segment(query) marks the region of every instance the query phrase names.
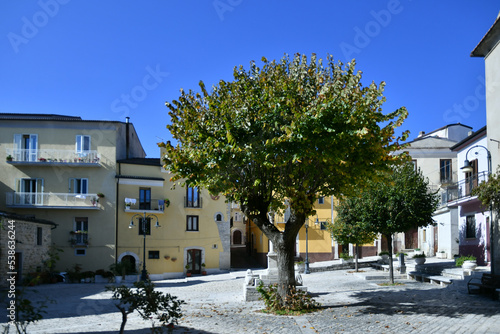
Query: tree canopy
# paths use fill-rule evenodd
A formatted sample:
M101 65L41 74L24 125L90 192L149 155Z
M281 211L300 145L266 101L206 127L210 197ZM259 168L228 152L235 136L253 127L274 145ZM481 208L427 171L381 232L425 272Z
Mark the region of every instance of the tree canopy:
M402 161L402 156L389 154L401 148L399 141L406 139L407 131L399 138L394 137L395 128L401 125L408 113L404 107L387 114L382 113L384 82L363 87L361 72L356 72L354 61L344 66L328 56L324 62L313 54L309 62L305 55L296 54L292 59L285 55L280 61L269 61L263 57L261 69L252 61L247 71L241 66L234 68L234 80L229 82L222 80L208 92L203 82L199 84L201 92L182 91L179 99L165 104L170 110L171 123L166 126L177 141L175 146L168 142L160 145L165 148L164 167L174 174L172 180L180 180L206 188L213 194L224 194L228 200L239 202L245 215L259 227L273 243L278 256L280 280L284 284L293 284L293 247L296 235L308 216L313 213L315 199L320 196L354 193L356 187L372 177L377 170L386 170ZM283 231L279 231L266 214L271 211L279 212L285 209L285 201L292 211Z
M439 204L438 194L430 192L428 181L419 170L415 170L413 164L408 163L397 167L391 172L380 176L377 181L370 181L367 187L362 190L357 198L350 199L347 203L355 203L353 207L358 217L367 229L383 235L387 238L390 253L392 254L392 235L401 232L405 232L412 228L423 227L434 223L432 216ZM393 281L392 268L392 260L391 263L391 281Z

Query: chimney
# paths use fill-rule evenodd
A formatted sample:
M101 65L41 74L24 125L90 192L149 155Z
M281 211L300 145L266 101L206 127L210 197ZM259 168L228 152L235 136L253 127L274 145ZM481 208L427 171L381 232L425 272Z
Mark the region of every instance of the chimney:
M418 137L422 137L425 133L425 131L420 131Z

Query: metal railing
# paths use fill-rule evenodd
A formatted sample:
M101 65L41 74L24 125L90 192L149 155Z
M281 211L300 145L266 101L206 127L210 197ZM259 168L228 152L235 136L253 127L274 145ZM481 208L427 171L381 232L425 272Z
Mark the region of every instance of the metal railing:
M151 199L150 202L139 202L138 199L134 198L126 198L125 201L125 211L139 211L143 210L150 211L154 210L155 211L164 211L166 206L164 200L160 199Z
M42 207L95 207L99 201L97 194L84 194L62 193L14 192L6 192L6 206L29 207L37 206Z
M184 207L187 208L202 208L202 198L203 197L199 196L193 200L194 199L187 197L189 196L185 196L184 199Z
M482 183L488 180L488 172L483 171L451 185L446 188L441 195L441 203L447 203L458 200L462 198L472 196L472 190Z
M14 162L46 162L69 163L99 163L100 159L100 156L96 150L92 150L77 152L74 150L41 149L34 150L28 149L18 149L6 148L8 160Z

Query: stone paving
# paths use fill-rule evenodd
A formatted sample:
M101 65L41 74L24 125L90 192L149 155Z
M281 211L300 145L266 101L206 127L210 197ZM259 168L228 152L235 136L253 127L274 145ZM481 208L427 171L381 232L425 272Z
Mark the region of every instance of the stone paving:
M158 288L185 300L184 315L172 333L288 333L500 333L500 303L484 296L468 295L464 281L456 281L447 287L401 279L396 280L405 285L380 287L379 283L388 282L386 278L375 280L365 280L363 275L373 275L374 271L364 268L363 274L345 270L320 272L303 275L304 283L317 301L323 305L323 309L312 314L297 316L276 316L259 312L264 307L262 302L243 302L244 271L154 282ZM27 328L29 333L117 333L121 322L121 316L110 300L110 294L104 291L105 284L61 284L39 286L35 288L38 292L32 299L48 296L58 303L49 305L48 312L41 321ZM143 321L133 313L126 324L126 332L131 334L150 333L150 323Z

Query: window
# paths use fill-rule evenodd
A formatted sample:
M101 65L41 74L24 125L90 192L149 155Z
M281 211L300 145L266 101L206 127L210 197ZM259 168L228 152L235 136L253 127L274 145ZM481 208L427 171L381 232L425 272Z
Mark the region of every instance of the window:
M186 201L186 207L194 207L198 208L201 207L201 203L200 194L198 187L189 187L187 188Z
M417 160L413 159L412 161L411 159L411 162L413 165L415 171L417 171Z
M149 188L140 188L139 199L139 209L147 210L151 210L151 189Z
M38 142L38 134L14 134L14 159L17 161L38 161L38 154L37 150Z
M138 231L139 229L139 235L150 235L151 233L151 218L148 217L144 222L144 218L140 218L139 221L139 226Z
M327 228L327 222L325 221L321 221L320 224L320 230L326 230Z
M87 245L88 243L88 218L86 217L76 217L75 220L74 241L75 245Z
M237 212L235 212L234 215L234 221L240 222L241 220L241 213Z
M218 222L221 222L222 220L222 214L218 213L217 212L215 220Z
M440 175L441 183L450 183L452 180L452 160L450 159L440 159Z
M476 229L475 216L473 215L468 215L470 216L466 216L466 238L476 238Z
M198 223L199 221L199 217L197 216L187 216L187 220L186 229L188 231L198 231L199 229Z
M151 259L159 259L159 251L149 251L148 254L148 258Z
M41 227L37 227L36 240L37 238L37 245L40 246L42 245L43 237L43 228Z
M89 153L90 149L90 139L91 137L87 135L77 135L76 138L76 142L75 147L76 153L78 153L82 155L85 155Z
M69 193L74 194L87 194L88 192L88 179L86 178L70 178L69 181Z
M324 197L319 197L318 200L318 204L324 204Z
M75 249L75 255L78 256L85 256L86 254L86 249L84 248L77 248L79 249Z
M37 178L30 179L29 178L16 179L16 187L18 194L16 193L15 204L34 205L39 205L43 204L43 179Z

